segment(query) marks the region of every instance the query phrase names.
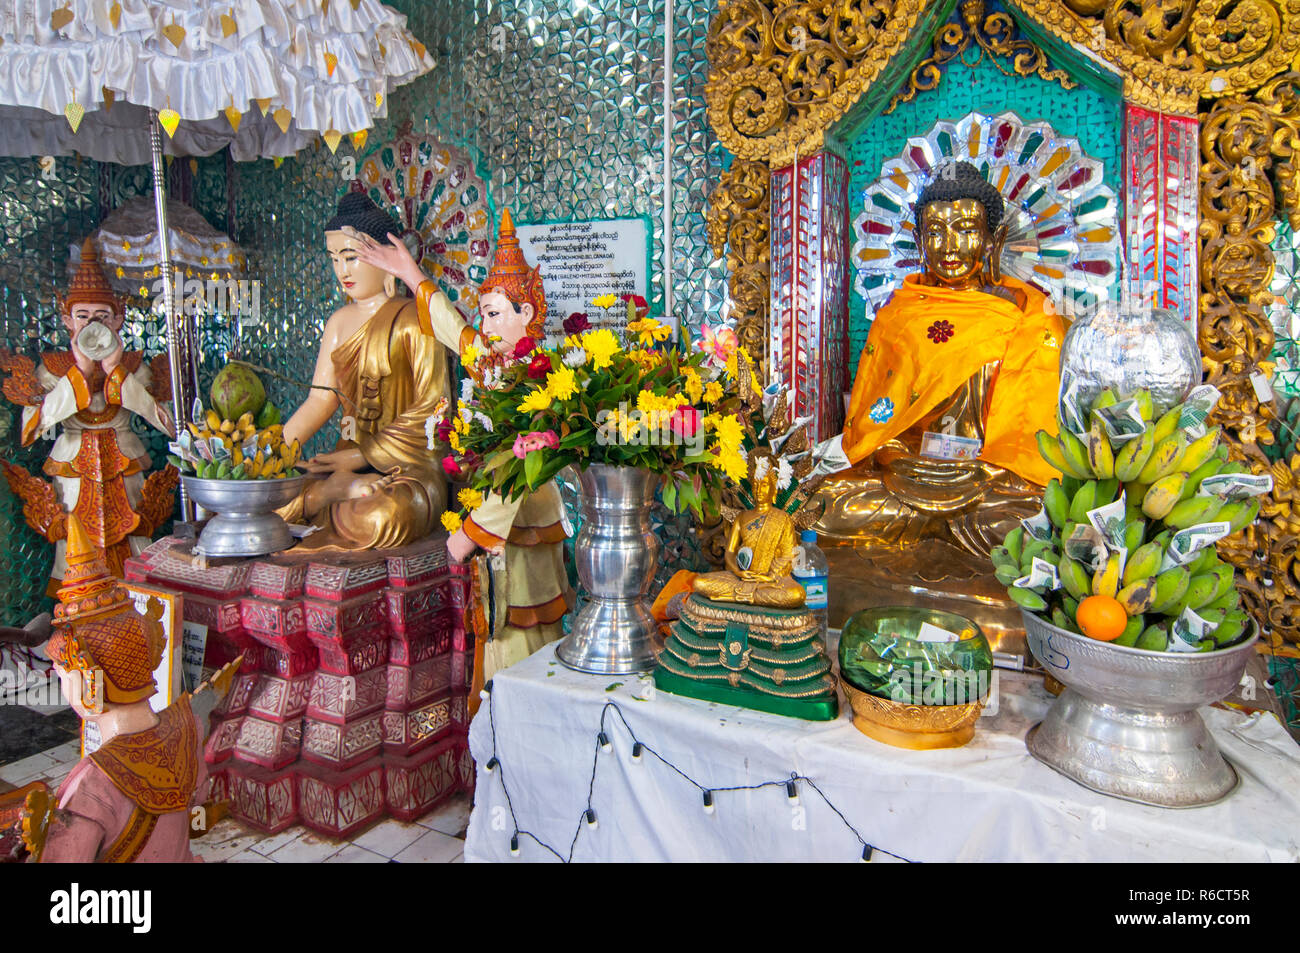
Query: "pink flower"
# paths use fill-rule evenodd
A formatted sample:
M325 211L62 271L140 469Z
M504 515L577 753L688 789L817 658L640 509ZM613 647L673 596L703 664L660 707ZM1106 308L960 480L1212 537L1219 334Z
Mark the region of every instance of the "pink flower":
M519 459L524 459L528 453L543 449L556 449L559 445L559 439L553 429L541 432L533 432L517 436L512 448L513 454Z
M463 471L453 455L447 455L442 460L442 466L447 476L453 479L460 479L463 475Z
M453 429L453 425L452 420L445 418L437 425L436 434L438 440L445 443L449 440Z
M697 408L689 406L679 406L672 411L669 418L669 425L672 432L677 435L685 437L694 436L699 428L701 416Z
M735 352L739 345L738 337L733 329L725 326L713 327L706 324L701 328L701 338L699 342L699 349L708 356L710 360L715 366L724 367Z

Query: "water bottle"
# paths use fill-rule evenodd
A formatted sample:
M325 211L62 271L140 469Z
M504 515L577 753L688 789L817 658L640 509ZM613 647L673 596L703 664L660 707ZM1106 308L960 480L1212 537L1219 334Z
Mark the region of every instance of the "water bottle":
M804 588L806 596L806 606L820 624L822 638L824 643L828 632L828 585L829 567L827 557L817 544L817 533L812 530L803 530L801 536L801 544L795 548L793 556L792 576Z

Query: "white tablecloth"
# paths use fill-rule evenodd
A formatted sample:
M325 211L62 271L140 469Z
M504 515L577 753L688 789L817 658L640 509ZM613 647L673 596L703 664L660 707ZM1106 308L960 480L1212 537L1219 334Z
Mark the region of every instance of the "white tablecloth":
M556 860L527 836L519 838L519 857L510 856L513 822L502 783L504 779L519 827L577 861L856 861L863 851L856 837L814 791L802 784L797 805L789 803L784 785L749 791L715 793L713 813L705 813L701 791L648 753L634 763L629 731L612 710L604 718L612 752L597 751L597 736L605 703L616 702L636 736L705 787L745 785L788 777L793 772L810 777L876 851L874 860L891 860L882 850L916 861L1295 861L1300 858L1300 750L1273 716L1208 709L1202 711L1220 747L1243 778L1239 790L1219 805L1183 811L1148 807L1092 793L1030 757L1022 739L1052 701L1036 677L1001 672L998 712L980 720L974 740L964 748L926 752L901 750L875 742L854 729L844 699L838 721L808 722L655 692L642 678L582 675L563 668L550 646L496 676L490 704L484 701L470 728L470 746L477 765L477 786L464 855L470 861ZM583 819L589 790L598 825L592 828ZM485 769L493 754L493 720L499 769Z

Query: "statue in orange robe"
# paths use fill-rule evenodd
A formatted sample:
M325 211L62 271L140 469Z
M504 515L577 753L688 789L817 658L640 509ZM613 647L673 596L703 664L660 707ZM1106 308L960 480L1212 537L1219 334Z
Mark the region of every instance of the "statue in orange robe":
M23 406L21 443L25 446L61 428L43 468L51 484L8 462L2 463L11 491L23 501L27 524L57 546L49 593L54 592L63 573L67 515L74 512L113 573L122 577L124 560L143 549L173 512L179 473L169 466L145 479L152 463L139 436L131 429L134 416L170 436L174 429L165 405L171 398L169 369L165 354L146 364L139 352L125 351L119 338L125 311L102 273L93 240L87 238L73 283L60 303L72 350L42 354L40 366L25 356L0 351L0 370L10 375L2 384L6 398Z
M998 272L997 261L1004 233L1002 197L973 165L959 163L939 173L916 201L916 235L925 265L923 273L910 275L876 315L859 362L842 445L854 468L828 479L819 494L827 506L817 531L829 540L855 544L853 558L843 553L832 573L848 577L840 592L841 614L866 603L921 601L963 613L984 623L997 647L999 621L978 618L991 602L1006 601L992 577L988 553L1016 523L1038 511L1042 487L1054 474L1036 452L1036 430L1054 432L1063 323L1040 290Z

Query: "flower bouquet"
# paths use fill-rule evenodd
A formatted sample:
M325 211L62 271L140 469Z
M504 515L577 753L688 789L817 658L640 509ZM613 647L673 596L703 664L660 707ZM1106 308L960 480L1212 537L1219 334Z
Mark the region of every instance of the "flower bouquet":
M663 502L677 513L690 509L699 517L716 518L724 484L745 482L748 473L747 440L752 447L753 430L746 412L746 396L762 390L749 357L732 329L705 327L701 338L688 350L671 341L671 328L649 315L643 299L625 295L627 323L621 334L607 328L593 328L586 313L573 314L564 322L565 339L549 349L526 337L506 359L478 344L468 344L459 356L471 379L466 380L455 412L436 426L437 436L452 447L442 464L450 477L468 484L457 496L464 510L473 511L490 491L512 499L542 486L568 465L583 469L593 464L642 468L664 476ZM464 512L449 511L442 520L449 532L459 528ZM610 309L618 299L611 295L595 299L593 306Z

